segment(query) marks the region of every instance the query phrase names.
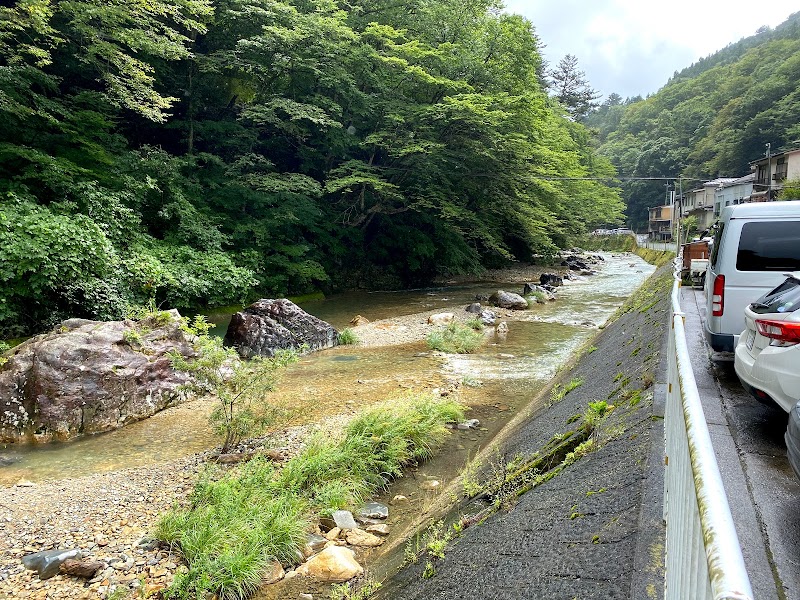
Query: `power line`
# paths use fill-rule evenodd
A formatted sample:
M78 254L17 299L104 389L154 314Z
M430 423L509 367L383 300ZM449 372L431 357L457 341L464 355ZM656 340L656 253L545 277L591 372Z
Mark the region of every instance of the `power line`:
M614 176L604 177L567 177L545 176L532 176L532 179L562 181L677 181L681 180L690 181L706 181L703 179L678 176L679 177L644 177L622 176L618 177Z

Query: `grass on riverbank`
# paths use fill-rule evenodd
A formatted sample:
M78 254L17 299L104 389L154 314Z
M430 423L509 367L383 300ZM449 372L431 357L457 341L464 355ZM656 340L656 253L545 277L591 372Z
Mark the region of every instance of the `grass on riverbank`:
M481 344L484 340L484 335L471 327L455 321L453 321L445 327L433 331L427 336L426 340L428 345L431 349L449 353L453 353L464 354L474 352Z
M357 504L386 484L387 478L398 477L406 466L430 457L448 433L445 423L463 420L463 409L457 402L428 395L408 397L378 405L362 412L340 436L321 435L311 440L305 450L279 470L265 459L255 459L232 473L225 474L211 467L190 495L188 507L174 509L160 518L154 536L181 551L188 564L188 572L178 575L164 598L186 600L214 593L222 600L246 598L256 590L273 559L287 566L296 563L297 553L305 543L310 524L319 514Z

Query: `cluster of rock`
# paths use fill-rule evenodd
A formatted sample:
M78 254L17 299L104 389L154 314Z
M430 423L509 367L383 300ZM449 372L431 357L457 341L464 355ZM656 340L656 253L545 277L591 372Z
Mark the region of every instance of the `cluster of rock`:
M171 354L176 353L190 360L196 356L192 336L184 331L180 314L174 310L156 313L140 321L130 320L103 322L71 318L49 333L34 337L15 348L0 367L0 443L66 441L82 435L109 431L150 416L189 397L191 374L173 368ZM338 344L338 332L329 324L307 313L286 299L271 300L263 299L233 316L225 340L226 344L234 346L242 357L273 356L278 349L317 350Z
M256 356L273 356L277 350L313 351L332 347L338 344L338 331L328 323L311 315L287 299L261 299L233 315L224 339L225 345L234 347L242 358L250 358Z
M562 260L561 265L572 271L578 272L578 274L586 276L595 274L595 272L589 265L595 265L605 260L601 255L588 255L584 257L579 256L574 253L569 254Z
M185 387L190 378L187 373L174 370L168 353L176 352L187 358L195 355L190 337L181 328L181 317L174 309L138 322L129 320L108 322L73 319L65 321L52 332L34 337L15 348L0 369L0 442L67 440L81 435L106 431L146 418L163 409L186 399Z

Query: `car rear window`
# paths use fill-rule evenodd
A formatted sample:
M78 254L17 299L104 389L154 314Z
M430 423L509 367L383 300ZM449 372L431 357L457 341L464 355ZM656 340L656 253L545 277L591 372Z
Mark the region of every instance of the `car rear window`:
M756 314L775 313L782 313L795 312L800 306L800 280L789 278L774 289L767 293L756 301L750 307Z
M800 270L800 221L759 221L745 223L742 229L737 256L736 268L740 271L770 271L774 270L795 271Z

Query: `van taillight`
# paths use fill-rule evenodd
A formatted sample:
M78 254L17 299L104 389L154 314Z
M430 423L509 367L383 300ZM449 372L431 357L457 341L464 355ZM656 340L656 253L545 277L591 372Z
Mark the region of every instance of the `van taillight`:
M724 275L717 275L714 280L712 292L712 316L722 316L724 309L724 293L725 279Z

